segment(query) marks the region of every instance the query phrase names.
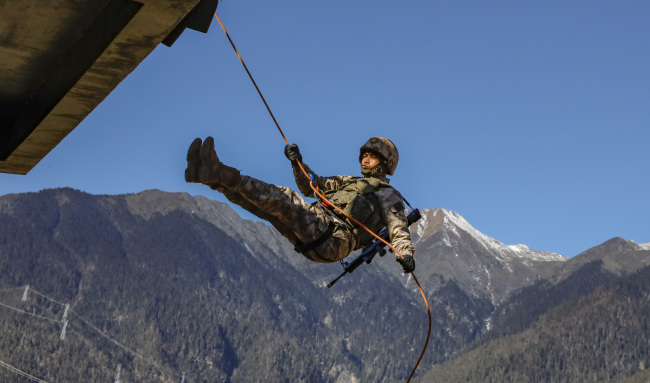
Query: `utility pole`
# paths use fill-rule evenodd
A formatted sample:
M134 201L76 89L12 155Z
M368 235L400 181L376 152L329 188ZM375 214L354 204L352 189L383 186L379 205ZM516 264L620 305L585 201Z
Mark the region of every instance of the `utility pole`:
M67 322L67 318L69 307L71 305L67 304L66 303L64 313L63 315L62 322Z
M29 285L26 285L25 288L25 290L22 297L22 301L26 301L27 299L27 294L29 289Z
M120 381L121 368L121 364L118 364L117 368L116 375L114 383L119 383Z
M62 331L60 337L61 340L65 340L67 326L68 324L68 320L64 320L63 325Z

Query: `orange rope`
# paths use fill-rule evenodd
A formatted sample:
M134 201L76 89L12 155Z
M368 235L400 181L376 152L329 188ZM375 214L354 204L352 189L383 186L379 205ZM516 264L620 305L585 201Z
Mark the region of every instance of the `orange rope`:
M317 184L314 186L315 181L308 173L299 159L297 162L300 168L306 177L310 179L310 186L314 192L322 201L326 202L328 207L331 206L353 222L364 229L373 236L391 248L401 259L405 257L391 244L385 240L361 223L346 213L339 207L329 202L324 194L320 192ZM284 134L264 97L234 44L227 31L216 12L214 14L234 50L256 89L273 120L282 137L288 146L289 142ZM432 322L431 313L429 303L423 290L418 280L412 271L411 274L419 289L426 306L429 320L428 331L424 347L415 366L412 371L406 383L410 382L426 351L430 338Z
M218 16L216 12L214 14L222 28L234 50L252 82L265 105L275 124L283 138L287 146L289 143L278 123L269 106L260 90L247 67L237 49L234 43L230 37L226 29Z

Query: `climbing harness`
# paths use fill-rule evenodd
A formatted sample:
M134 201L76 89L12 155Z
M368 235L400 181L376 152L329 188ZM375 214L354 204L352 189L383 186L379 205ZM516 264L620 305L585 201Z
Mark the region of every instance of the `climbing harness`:
M323 203L327 203L328 207L332 207L352 222L365 230L380 242L387 246L399 257L404 258L402 254L391 244L385 239L375 233L337 206L330 203L326 197L319 189L316 181L306 170L300 160L296 160L301 170L310 181L310 186L319 200ZM289 142L284 134L263 95L248 69L226 29L216 12L214 14L234 50L267 109L282 137L288 146ZM422 351L406 383L410 382L422 359L427 348L430 339L432 322L430 307L424 291L414 273L410 272L411 275L418 287L426 306L429 320L426 340Z
M384 256L386 253L384 241L375 240L373 243L363 249L360 255L355 258L352 262L349 262L342 260L340 262L344 268L343 273L329 283L326 287L330 288L340 279L347 274L352 273L353 271L364 263L371 263L375 255L379 254L380 256ZM409 226L418 221L421 217L419 210L415 208L407 217L407 224ZM387 240L390 238L388 232L385 227L378 234L382 239Z

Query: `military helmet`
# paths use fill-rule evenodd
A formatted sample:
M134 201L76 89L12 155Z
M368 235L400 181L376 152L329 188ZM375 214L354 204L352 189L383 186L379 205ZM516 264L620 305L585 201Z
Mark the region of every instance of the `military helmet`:
M372 137L360 148L359 161L360 163L365 152L370 152L380 156L384 161L386 169L386 173L389 175L393 175L397 165L399 158L398 150L391 140L382 137Z

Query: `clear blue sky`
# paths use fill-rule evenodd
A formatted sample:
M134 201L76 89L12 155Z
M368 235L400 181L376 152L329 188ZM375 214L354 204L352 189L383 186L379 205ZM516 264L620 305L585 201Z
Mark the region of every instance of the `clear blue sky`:
M640 242L650 242L650 43L650 1L407 1L224 1L218 6L219 13L289 140L299 144L306 162L320 175L358 174L358 147L372 135L390 137L400 149L400 162L392 182L416 207L454 209L482 232L507 244L523 243L532 248L572 256L616 236ZM215 136L221 160L248 174L276 184L294 186L289 165L283 154L284 143L215 19L208 34L187 30L171 48L160 46L110 94L73 132L26 176L0 174L0 195L68 186L95 194L133 193L148 189L189 192L225 202L222 196L201 185L185 184L183 177L185 150L194 137Z

